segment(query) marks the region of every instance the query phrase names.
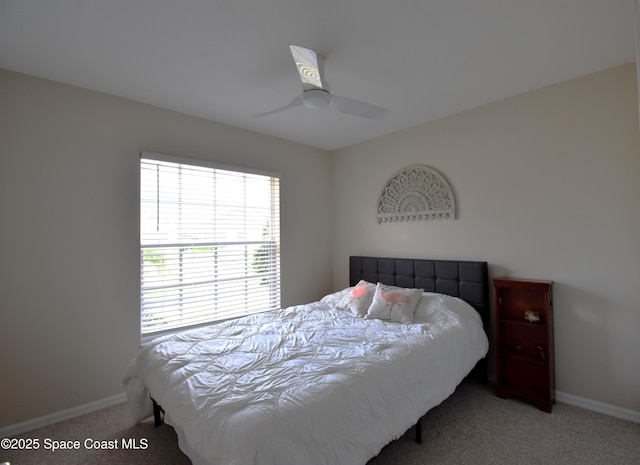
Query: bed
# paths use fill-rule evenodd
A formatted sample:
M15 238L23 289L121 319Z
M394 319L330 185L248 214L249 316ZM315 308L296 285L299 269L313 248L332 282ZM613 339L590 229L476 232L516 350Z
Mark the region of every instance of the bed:
M349 287L308 304L249 316L156 339L142 349L125 373L124 382L131 411L136 422L164 412L164 421L175 428L181 448L195 465L363 465L385 446L415 425L419 440L421 416L451 395L459 383L473 371L483 380L486 376L485 357L489 346L485 331L489 316L487 262L390 258L353 256L349 258ZM374 298L366 314L359 314L353 307L367 307L367 299L353 300L365 287ZM391 306L388 315L381 310L380 302ZM413 313L404 312L415 302ZM392 296L394 305L385 300Z

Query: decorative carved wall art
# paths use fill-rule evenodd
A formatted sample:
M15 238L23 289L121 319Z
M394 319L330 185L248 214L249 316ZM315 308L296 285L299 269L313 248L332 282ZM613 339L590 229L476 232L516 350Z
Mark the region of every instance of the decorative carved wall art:
M425 165L411 165L395 173L387 182L380 196L378 203L377 219L378 223L427 220L432 219L455 219L455 200L451 186L439 172Z

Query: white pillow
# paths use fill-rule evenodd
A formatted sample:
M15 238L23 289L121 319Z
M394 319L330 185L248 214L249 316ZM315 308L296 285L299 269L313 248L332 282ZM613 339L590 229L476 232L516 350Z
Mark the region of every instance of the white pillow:
M364 318L371 319L378 319L385 320L407 324L413 323L414 319L414 313L418 302L424 291L423 289L418 289L404 288L377 283L376 289L372 303L367 312Z
M361 317L365 315L373 300L374 294L376 290L376 285L361 279L352 290L348 293L338 302L337 307L346 310L350 310L355 314Z
M424 292L418 301L414 315L414 323L426 323L431 320L438 307L442 304L444 296L441 294L436 293Z

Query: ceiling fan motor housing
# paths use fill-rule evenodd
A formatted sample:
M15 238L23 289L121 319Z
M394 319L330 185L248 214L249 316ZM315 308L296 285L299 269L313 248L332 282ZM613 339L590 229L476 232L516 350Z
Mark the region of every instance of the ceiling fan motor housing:
M331 100L331 96L329 92L323 89L308 89L303 92L303 103L305 107L312 109L325 108L330 104Z
M291 44L290 50L294 59L303 88L303 93L294 98L289 104L254 116L265 116L291 109L303 105L310 109L316 109L325 108L331 105L338 112L350 115L372 119L383 117L388 113L388 109L354 99L330 94L322 78L322 57L313 50Z

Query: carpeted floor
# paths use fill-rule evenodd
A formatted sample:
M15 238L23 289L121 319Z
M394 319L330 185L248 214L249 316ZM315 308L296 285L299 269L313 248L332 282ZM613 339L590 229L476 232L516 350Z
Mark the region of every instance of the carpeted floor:
M640 464L640 424L628 422L560 403L554 406L553 414L544 413L523 402L496 398L489 387L466 380L450 398L427 414L423 421L423 444L415 444L413 429L385 448L366 465L470 465L508 464L527 465L563 464L590 465ZM175 432L167 425L155 428L151 419L135 426L131 424L126 407L122 404L98 412L17 436L23 439L39 439L39 450L19 451L0 450L0 462L9 460L12 465L26 465L119 464L190 465L190 461L178 448ZM80 441L80 450L49 450L54 441ZM98 450L85 448L86 439L108 447L117 444L119 449ZM140 448L123 450L123 442ZM49 441L45 450L45 439Z

